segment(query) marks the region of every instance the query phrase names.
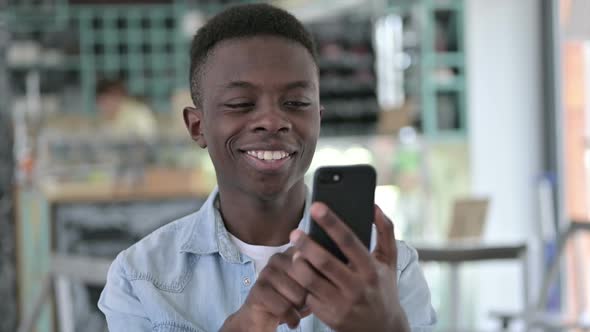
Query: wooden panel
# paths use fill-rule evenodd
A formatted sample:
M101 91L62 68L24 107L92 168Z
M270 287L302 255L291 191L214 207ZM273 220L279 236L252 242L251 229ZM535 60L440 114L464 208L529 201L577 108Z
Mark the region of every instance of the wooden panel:
M562 54L563 58L562 71L564 112L565 154L565 181L566 209L567 217L571 219L588 220L590 213L588 206L588 176L586 168L585 155L587 149L585 133L586 117L586 111L588 100L588 79L585 75L588 62L585 49L585 43L578 41L566 41L562 46ZM586 236L575 236L567 247L566 264L567 268L566 279L566 310L571 318L576 318L582 309L580 300L587 299L589 294L580 294L584 289L588 290L588 279L582 276L588 276L590 269L584 264L587 260L585 254L590 247L590 238Z
M49 207L46 201L40 193L30 190L20 190L18 194L18 215L17 226L18 230L17 249L19 281L18 285L20 310L21 315L28 313L32 308L34 300L41 290L43 276L50 270L50 244ZM53 308L51 303L46 303L36 326L35 332L53 332Z
M587 219L588 212L587 205L587 199L586 176L584 159L585 147L584 137L585 113L584 115L585 101L584 60L584 48L582 43L578 42L566 42L563 46L563 83L565 130L565 149L566 199L566 210L569 218L583 220Z

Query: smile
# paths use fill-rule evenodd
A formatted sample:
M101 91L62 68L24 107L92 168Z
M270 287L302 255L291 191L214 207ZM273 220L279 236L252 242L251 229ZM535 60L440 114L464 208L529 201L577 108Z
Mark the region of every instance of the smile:
M293 159L293 155L297 152L290 153L284 150L244 150L243 154L248 165L260 172L268 174L275 174L278 172L282 172L287 170Z
M248 155L263 161L276 161L284 159L289 157L290 155L288 152L284 151L278 151L258 150L252 150L248 151L245 151Z

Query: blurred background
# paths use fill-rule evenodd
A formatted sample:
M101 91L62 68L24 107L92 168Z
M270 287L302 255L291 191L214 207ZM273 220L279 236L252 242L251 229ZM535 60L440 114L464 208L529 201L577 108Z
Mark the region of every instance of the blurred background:
M371 163L378 169L377 202L395 222L397 236L418 248L439 320L437 331L558 331L590 329L589 215L590 211L590 1L580 0L268 0L288 10L305 23L315 36L320 56L321 98L325 110L320 141L311 170L326 164ZM108 265L116 254L162 225L198 209L215 184L214 170L207 154L191 142L182 124L181 109L191 104L188 88L188 45L196 30L224 6L253 1L225 0L0 0L0 300L0 331L106 331L106 325L96 306Z

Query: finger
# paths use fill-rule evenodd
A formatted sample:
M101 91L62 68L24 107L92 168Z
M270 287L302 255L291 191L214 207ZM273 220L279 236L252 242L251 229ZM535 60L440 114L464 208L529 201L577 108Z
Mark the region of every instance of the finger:
M311 309L306 305L305 305L300 309L298 311L299 315L302 319L306 317L312 313Z
M295 280L304 288L309 292L320 298L335 301L340 297L339 291L334 284L329 281L318 271L311 266L306 259L296 254L294 257L293 263L290 275Z
M331 306L327 305L319 299L312 294L309 294L306 299L306 304L318 319L323 322L327 325L332 327L335 323L334 319L336 315Z
M311 214L314 219L330 237L340 249L354 267L359 270L368 269L370 266L370 254L368 250L346 224L323 203L316 202L311 206L310 211Z
M301 318L297 310L294 308L292 303L279 294L277 290L271 285L262 280L259 285L260 298L265 300L263 304L271 314L279 319L283 322L287 323L290 327L294 327L298 326Z
M303 232L299 230L296 230L291 233L291 241L298 250L293 257L294 267L296 261L302 259L308 262L314 269L318 271L340 289L345 291L355 286L356 282L353 274L350 268Z
M260 272L259 279L265 280L272 285L274 289L291 303L295 308L299 308L303 306L307 292L302 286L288 275L288 271L291 265L290 258L286 257L283 258L289 260L288 267L281 267L278 265L283 263L273 263L276 265L270 265L266 267Z
M395 240L394 225L384 214L382 210L375 204L375 223L377 230L377 243L373 255L380 261L394 267L396 266L397 258L397 249Z
M301 318L299 315L298 311L291 307L282 315L281 323L286 323L289 327L291 329L295 329L300 324Z
M287 249L287 250L283 252L283 254L290 258L291 258L296 251L296 250L297 249L292 246Z

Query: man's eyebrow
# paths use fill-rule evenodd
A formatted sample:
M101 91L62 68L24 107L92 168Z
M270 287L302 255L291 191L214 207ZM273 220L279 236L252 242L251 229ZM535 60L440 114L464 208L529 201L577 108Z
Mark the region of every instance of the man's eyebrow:
M305 80L296 81L287 83L281 86L281 90L290 90L294 89L299 88L307 89L315 86L315 82ZM236 80L238 81L232 81L225 84L221 84L219 87L223 89L250 88L257 88L256 84L246 81Z
M288 84L284 85L283 90L289 90L297 88L301 88L305 89L310 88L315 86L314 82L303 80L300 81L298 81L287 83Z
M226 89L241 88L255 88L256 86L252 83L245 81L232 81L226 84L222 84L218 87Z

